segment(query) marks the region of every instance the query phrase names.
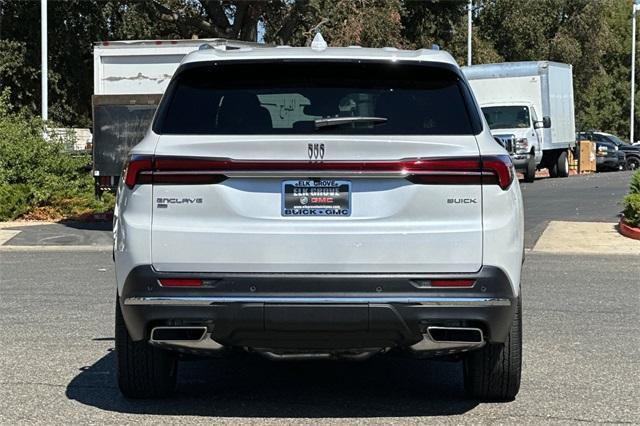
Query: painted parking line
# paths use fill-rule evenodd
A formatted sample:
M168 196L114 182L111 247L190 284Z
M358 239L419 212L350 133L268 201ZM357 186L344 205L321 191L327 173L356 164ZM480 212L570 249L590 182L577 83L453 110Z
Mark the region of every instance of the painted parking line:
M1 246L12 238L14 237L22 231L16 230L10 230L0 229L0 246Z
M21 232L20 230L9 229L11 228L18 227L31 226L51 224L55 222L41 221L7 221L3 222L0 222L0 247Z
M627 238L619 234L616 223L583 222L551 221L533 248L532 252L579 254L624 255L640 255L640 241Z

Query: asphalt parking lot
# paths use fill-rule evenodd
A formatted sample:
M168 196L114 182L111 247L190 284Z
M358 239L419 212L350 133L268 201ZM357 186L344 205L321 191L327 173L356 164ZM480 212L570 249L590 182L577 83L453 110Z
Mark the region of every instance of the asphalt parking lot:
M181 364L177 394L167 401L128 401L120 395L116 387L113 333L114 287L108 225L43 225L15 228L22 231L7 241L0 252L0 424L37 423L191 423L195 424L252 423L453 423L640 423L640 331L640 260L639 256L551 254L531 250L551 220L615 222L621 207L617 204L627 189L630 173L609 173L558 180L548 179L522 185L526 206L526 243L528 250L523 276L524 364L522 388L516 401L497 404L479 403L464 397L460 364L380 356L365 362L272 362L251 354L234 359L188 361Z

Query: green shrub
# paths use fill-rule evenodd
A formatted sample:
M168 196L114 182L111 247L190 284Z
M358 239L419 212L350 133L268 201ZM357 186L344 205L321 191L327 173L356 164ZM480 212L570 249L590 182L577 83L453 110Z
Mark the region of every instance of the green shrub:
M7 101L7 92L0 93L0 220L10 220L26 214L28 216L39 209L40 214L35 217L45 219L56 219L81 214L106 211L113 206L113 197L108 196L102 201L95 200L93 196L93 179L87 169L91 159L88 155L69 152L69 138L53 137L47 140L43 137L44 131L43 123L37 118L24 113L12 112Z
M640 193L631 193L624 197L624 216L625 222L631 226L636 227L640 227Z
M634 173L631 178L630 183L630 194L640 194L640 169L639 169L634 172Z
M629 194L625 196L623 203L624 205L624 209L623 213L625 222L630 225L636 227L640 227L640 170L637 170L631 177Z
M16 184L12 185L4 184L0 184L0 221L10 220L27 212L30 207L31 194L28 186L23 184Z

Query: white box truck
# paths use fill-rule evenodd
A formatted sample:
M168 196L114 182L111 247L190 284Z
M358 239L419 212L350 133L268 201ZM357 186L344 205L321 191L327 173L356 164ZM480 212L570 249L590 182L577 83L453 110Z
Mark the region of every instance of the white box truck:
M200 48L237 49L244 47L258 47L263 45L255 43L223 39L197 39L193 40L150 40L128 41L103 41L94 44L94 94L92 98L93 116L93 172L97 198L105 189L112 189L116 186L130 148L141 140L148 128L160 99L173 75L185 55Z
M575 123L572 69L572 65L546 61L502 63L475 65L462 68L481 107L493 135L509 152L517 169L523 172L526 181L534 181L536 169L548 168L551 177L565 177L569 175L568 149L575 146Z

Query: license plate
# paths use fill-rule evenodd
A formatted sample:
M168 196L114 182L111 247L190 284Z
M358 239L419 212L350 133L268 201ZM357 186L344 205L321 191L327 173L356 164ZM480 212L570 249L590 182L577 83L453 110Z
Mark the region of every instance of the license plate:
M282 182L282 216L350 216L351 212L351 182L342 180L320 179L312 180L290 180Z

